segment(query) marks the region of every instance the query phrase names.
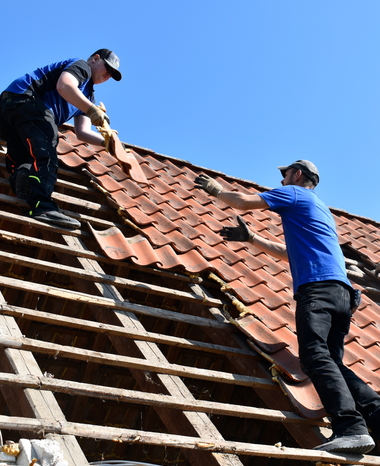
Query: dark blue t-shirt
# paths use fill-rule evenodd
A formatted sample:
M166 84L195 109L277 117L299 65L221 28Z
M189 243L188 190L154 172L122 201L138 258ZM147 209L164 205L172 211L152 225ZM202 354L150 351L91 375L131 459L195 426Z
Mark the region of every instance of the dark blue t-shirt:
M47 108L51 110L55 117L55 121L58 126L66 122L75 116L83 114L83 112L63 99L57 91L56 86L61 73L65 71L70 73L77 78L79 83L78 88L91 102L95 103L91 69L87 62L77 58L73 58L45 66L22 76L11 83L5 90L12 93L21 94L34 95L42 100Z
M259 194L267 203L270 209L281 216L289 261L293 280L294 293L300 285L316 281L331 280L338 280L350 285L346 271L344 257L338 241L334 219L329 209L319 198L315 191L297 186L289 185Z

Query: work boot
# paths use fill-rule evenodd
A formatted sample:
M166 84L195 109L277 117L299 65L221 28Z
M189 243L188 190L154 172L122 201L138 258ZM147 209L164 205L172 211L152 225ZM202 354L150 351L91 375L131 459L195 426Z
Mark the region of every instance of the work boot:
M316 450L331 452L342 452L363 454L367 453L372 450L375 446L375 442L369 434L364 434L360 435L334 436L325 443L312 449Z
M77 229L81 227L81 223L77 220L57 211L46 211L31 217L37 220L54 226L58 226L70 229Z

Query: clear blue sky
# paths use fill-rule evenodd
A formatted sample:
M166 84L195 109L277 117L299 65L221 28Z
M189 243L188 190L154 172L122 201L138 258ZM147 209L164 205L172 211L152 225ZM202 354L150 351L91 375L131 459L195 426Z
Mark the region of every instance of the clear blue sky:
M271 188L279 186L281 179L277 166L287 164L301 158L312 160L320 170L321 182L317 189L321 198L330 206L380 221L380 0L120 0L86 1L19 0L3 3L1 8L2 62L0 88L4 89L15 78L42 65L70 57L86 58L99 48L110 48L120 56L123 81L96 85L96 99L106 105L112 128L118 130L122 141L140 146L236 177L250 180Z

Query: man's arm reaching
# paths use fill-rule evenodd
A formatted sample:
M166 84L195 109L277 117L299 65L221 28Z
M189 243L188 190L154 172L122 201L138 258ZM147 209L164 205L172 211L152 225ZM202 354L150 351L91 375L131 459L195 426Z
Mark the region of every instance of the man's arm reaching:
M269 254L274 257L283 260L288 261L286 245L283 243L271 241L260 236L249 229L242 217L237 216L238 226L236 227L224 227L219 233L226 241L245 241L249 242L256 247L264 252Z
M237 208L243 210L268 209L269 207L266 201L256 194L251 195L230 191L224 191L222 186L216 181L208 175L202 174L195 178L195 187L203 190L216 197L231 207ZM288 261L286 245L283 243L270 241L255 233L250 230L242 218L238 216L238 227L225 227L219 232L224 239L228 241L248 241L264 252L269 254L276 258Z
M219 183L209 176L204 174L201 174L195 178L195 188L202 189L211 195L216 197L224 202L231 207L237 208L242 210L261 209L268 209L269 207L267 203L258 195L247 195L242 193L231 191L225 191Z

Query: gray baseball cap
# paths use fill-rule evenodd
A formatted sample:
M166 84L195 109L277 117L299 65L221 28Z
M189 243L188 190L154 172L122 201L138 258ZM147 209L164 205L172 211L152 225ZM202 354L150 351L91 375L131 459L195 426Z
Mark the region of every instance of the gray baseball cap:
M316 166L311 162L307 160L297 160L297 161L287 166L279 166L278 168L281 172L282 176L285 177L286 171L291 168L300 169L307 178L313 182L315 186L319 183L319 172Z

